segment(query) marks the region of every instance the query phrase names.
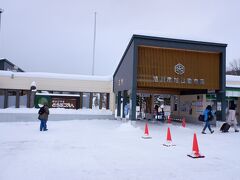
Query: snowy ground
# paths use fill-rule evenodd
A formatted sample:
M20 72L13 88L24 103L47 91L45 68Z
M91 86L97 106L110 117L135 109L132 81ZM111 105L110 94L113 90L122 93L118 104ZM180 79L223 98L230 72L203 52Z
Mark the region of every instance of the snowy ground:
M200 134L202 127L195 125L187 125L186 129L177 124L171 125L160 123L149 123L149 129L152 139L143 139L144 126L144 122L125 122L114 120L77 120L73 121L48 121L49 132L39 132L39 122L26 122L0 123L0 180L7 180L84 180L174 180L200 180L204 179L219 180L236 180L240 179L239 171L240 169L239 157L240 147L240 133L235 133L232 128L229 133L225 134L219 133L218 128L214 128L216 133L204 135ZM207 157L201 159L192 159L187 156L192 150L192 143L194 131L197 133L198 143L200 152ZM173 147L166 147L162 145L166 140L167 126L170 126L173 143L177 145Z

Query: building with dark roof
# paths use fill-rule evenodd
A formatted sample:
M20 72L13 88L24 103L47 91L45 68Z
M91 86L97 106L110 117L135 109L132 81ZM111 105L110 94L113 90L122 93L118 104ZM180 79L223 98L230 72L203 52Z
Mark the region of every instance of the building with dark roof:
M25 72L23 70L11 62L6 59L0 59L0 70L8 71L21 72Z
M113 77L113 90L117 97L117 115L125 119L124 107L129 104L129 119L137 119L137 113L145 112L145 119L150 114L154 114L154 105L169 104L171 116L180 117L178 118L186 117L189 119L195 119L204 109L207 104L214 105L218 119L225 119L225 111L220 111L225 109L226 105L225 98L225 92L226 76L225 72L226 66L226 50L227 44L204 42L156 37L137 35L133 35L122 57ZM209 102L205 99L207 94L216 94L216 102ZM140 107L139 110L135 108Z

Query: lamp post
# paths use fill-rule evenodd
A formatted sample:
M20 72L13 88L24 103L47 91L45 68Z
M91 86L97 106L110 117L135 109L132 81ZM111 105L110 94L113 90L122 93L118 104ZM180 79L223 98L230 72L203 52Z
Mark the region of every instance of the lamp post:
M1 32L1 15L4 12L4 10L0 8L0 32ZM0 42L0 45L1 45L1 42ZM0 38L0 39L2 39ZM2 58L0 57L0 58ZM0 36L1 37L1 36Z
M95 51L96 37L96 12L94 12L94 30L93 45L93 56L92 71L92 75L94 75L94 71L95 61Z
M0 8L0 32L1 30L1 15L4 11L4 10Z

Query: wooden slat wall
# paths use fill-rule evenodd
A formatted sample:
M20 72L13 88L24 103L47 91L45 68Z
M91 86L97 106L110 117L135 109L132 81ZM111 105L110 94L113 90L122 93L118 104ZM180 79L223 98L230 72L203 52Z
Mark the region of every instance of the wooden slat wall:
M212 89L219 90L219 69L220 53L214 53L191 51L182 50L174 49L168 49L149 47L144 47L140 46L142 47L138 47L138 56L137 83L138 89L145 88L168 88L191 89ZM153 76L164 77L173 77L181 79L181 78L185 79L189 78L194 79L204 79L204 84L195 84L167 82L153 82ZM185 68L185 73L181 75L176 74L174 70L175 64L181 63Z

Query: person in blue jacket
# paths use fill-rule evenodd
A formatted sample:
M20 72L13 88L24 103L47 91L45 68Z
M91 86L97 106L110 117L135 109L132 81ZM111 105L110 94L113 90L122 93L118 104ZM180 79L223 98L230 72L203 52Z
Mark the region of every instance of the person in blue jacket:
M205 130L206 130L207 127L212 134L214 131L213 129L212 131L209 121L212 120L212 119L214 116L212 112L212 108L209 104L204 111L203 113L204 117L204 121L205 123L204 127L202 131L202 134L206 134Z

